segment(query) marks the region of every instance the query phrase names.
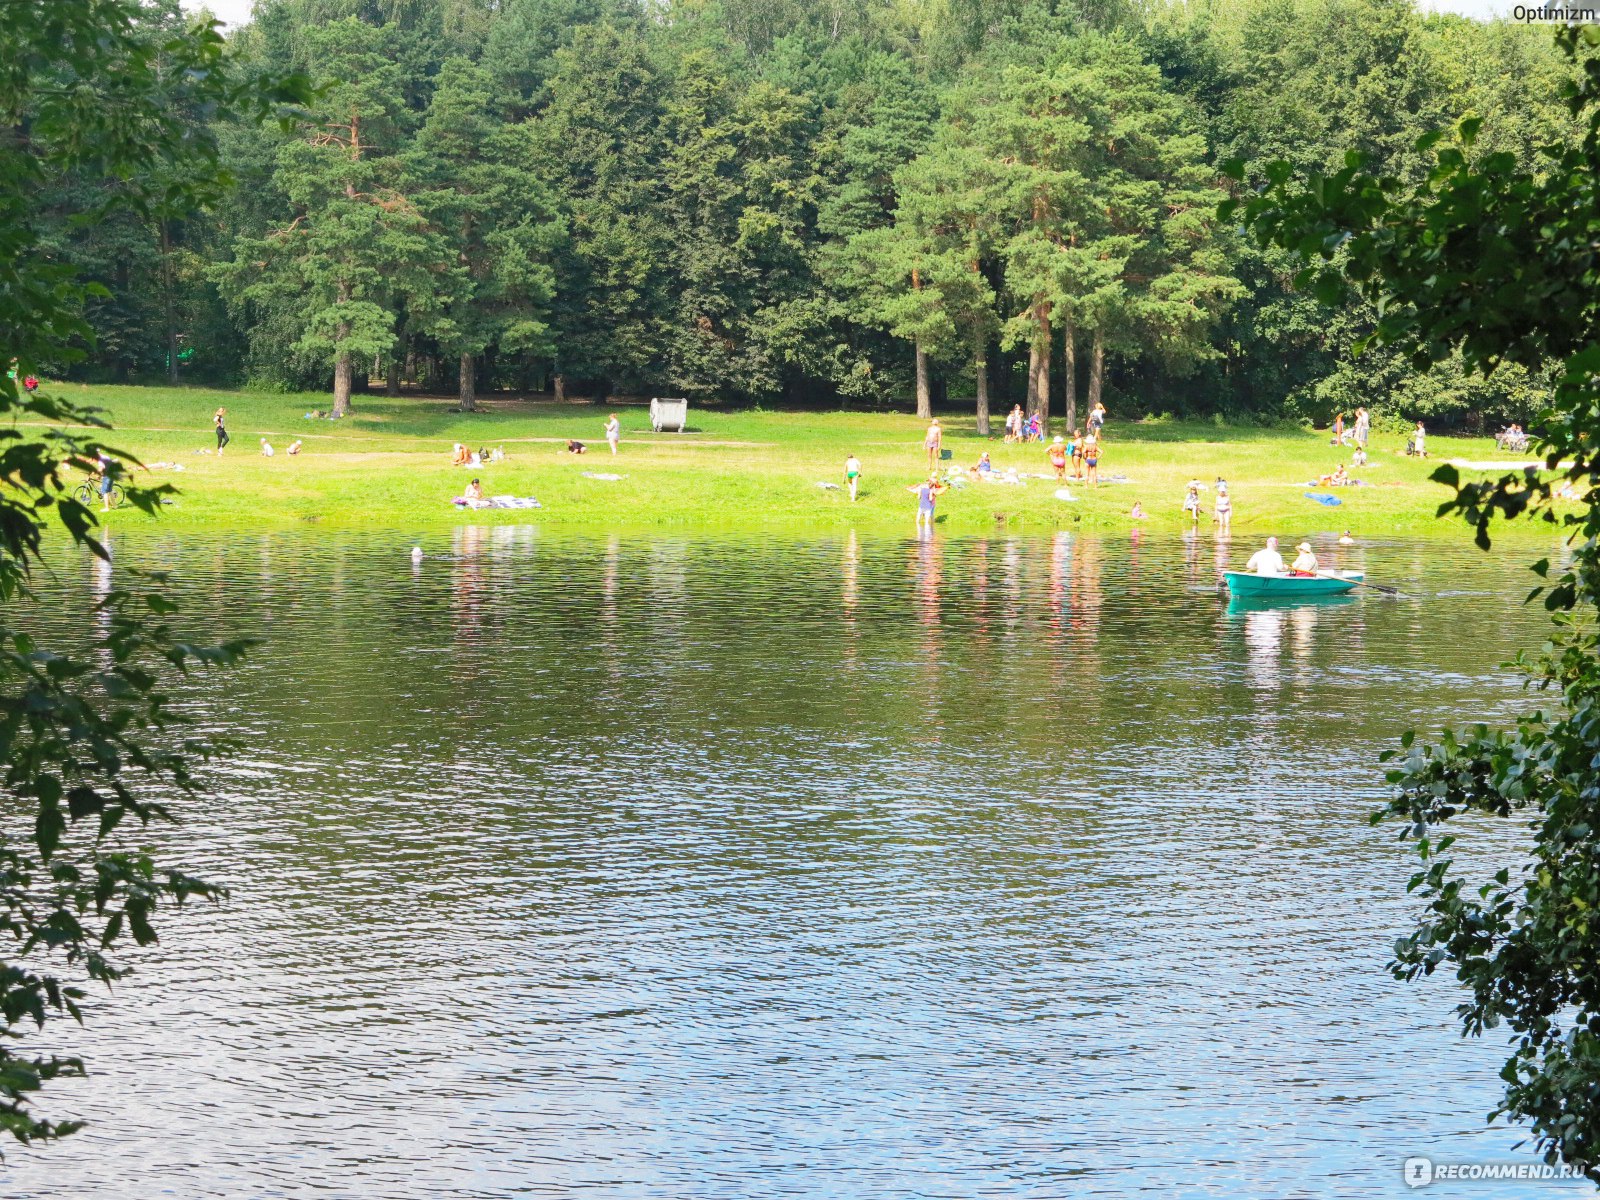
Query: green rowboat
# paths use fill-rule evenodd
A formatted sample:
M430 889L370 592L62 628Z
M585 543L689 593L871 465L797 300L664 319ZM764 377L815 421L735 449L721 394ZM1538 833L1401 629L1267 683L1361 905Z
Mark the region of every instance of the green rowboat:
M1283 600L1310 599L1347 593L1361 584L1365 578L1363 572L1321 572L1313 576L1278 575L1264 576L1244 572L1231 571L1223 573L1230 595L1238 598Z

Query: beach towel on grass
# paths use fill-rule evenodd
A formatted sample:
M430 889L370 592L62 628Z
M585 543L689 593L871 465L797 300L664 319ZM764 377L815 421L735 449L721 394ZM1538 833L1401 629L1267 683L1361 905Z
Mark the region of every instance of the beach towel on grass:
M534 497L496 496L478 500L470 500L461 497L455 498L452 502L455 506L477 510L486 509L542 509L542 504Z
M586 471L581 473L582 477L596 480L607 481L618 481L624 478L622 475L609 473L599 473Z
M1303 495L1325 506L1338 506L1342 504L1341 499L1330 494L1308 492Z

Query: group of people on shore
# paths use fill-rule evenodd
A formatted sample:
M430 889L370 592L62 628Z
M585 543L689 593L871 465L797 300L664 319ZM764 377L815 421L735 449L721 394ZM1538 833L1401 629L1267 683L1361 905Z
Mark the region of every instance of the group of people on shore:
M1104 452L1103 433L1107 413L1102 403L1091 407L1086 430L1074 430L1070 437L1056 436L1046 449L1046 456L1058 482L1066 482L1070 464L1072 480L1096 484L1099 480L1099 466ZM938 496L949 490L950 482L940 478L939 463L945 458L943 425L934 417L925 431L923 445L927 463L927 478L908 488L917 498L916 524L919 530L932 527ZM1037 415L1026 419L1019 404L1007 415L1005 443L1020 443L1043 440L1041 421ZM1007 482L1018 482L1020 477L1013 471L1001 473L993 466L989 451L983 451L977 462L965 474L973 480L996 479ZM853 451L846 456L843 475L851 502L858 499L863 464Z
M1226 480L1219 477L1216 481L1213 509L1213 522L1218 526L1217 533L1221 535L1231 534L1231 520L1233 513L1233 503ZM1180 511L1190 518L1192 523L1197 526L1203 514L1201 493L1207 486L1197 479L1190 479Z

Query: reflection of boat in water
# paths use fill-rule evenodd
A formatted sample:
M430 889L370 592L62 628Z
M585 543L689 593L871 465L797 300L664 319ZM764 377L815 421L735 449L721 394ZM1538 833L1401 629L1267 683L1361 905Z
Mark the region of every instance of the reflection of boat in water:
M1230 594L1237 599L1295 601L1342 595L1351 591L1364 580L1364 572L1328 572L1315 575L1272 575L1264 576L1246 572L1228 571L1223 574Z
M1355 597L1347 594L1324 594L1304 596L1234 596L1229 599L1226 610L1229 615L1233 615L1286 609L1292 607L1334 607L1355 604Z

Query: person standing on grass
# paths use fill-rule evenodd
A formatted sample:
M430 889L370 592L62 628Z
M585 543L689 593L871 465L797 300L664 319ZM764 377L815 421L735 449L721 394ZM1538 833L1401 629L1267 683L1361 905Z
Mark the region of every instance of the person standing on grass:
M1198 480L1191 480L1187 487L1187 491L1182 506L1182 511L1190 516L1193 524L1197 526L1201 511L1200 484Z
M1102 403L1097 401L1091 410L1088 420L1088 428L1090 433L1098 437L1102 430L1106 420L1106 411Z
M1332 424L1332 444L1343 447L1344 441L1344 414L1340 411L1335 413Z
M937 418L933 418L925 435L924 443L928 458L928 467L930 474L934 471L942 448L942 429Z
M113 486L112 463L103 451L97 453L97 467L100 474L99 492L102 502L102 512L110 512L110 502Z
M1073 480L1082 482L1083 478L1083 461L1084 441L1082 431L1076 429L1071 432L1069 444L1069 450L1073 471Z
M858 482L861 471L861 464L853 452L848 455L844 468L844 474L847 482L850 498L852 502L856 501Z
M925 528L931 533L934 524L936 499L947 488L931 475L927 480L909 489L917 498L918 504L916 520L916 526L919 533Z
M1057 435L1048 450L1049 461L1056 474L1057 481L1063 481L1065 477L1068 455L1064 438Z
M1354 434L1357 445L1364 451L1367 447L1370 430L1370 417L1364 407L1357 407L1355 414L1355 423Z
M613 412L605 426L605 436L610 448L610 452L615 456L618 452L618 444L620 437L620 423L618 415Z
M1232 503L1225 483L1219 483L1214 504L1214 521L1218 527L1217 532L1218 536L1231 536L1231 525Z
M225 408L219 407L214 414L214 424L217 442L217 454L220 456L231 439L225 427Z
M1100 440L1096 428L1092 426L1083 439L1083 456L1087 482L1091 484L1098 484L1098 464L1101 454Z
M1007 416L1005 424L1006 434L1004 440L1008 442L1021 442L1023 434L1023 424L1024 418L1022 409L1020 405L1015 405Z

